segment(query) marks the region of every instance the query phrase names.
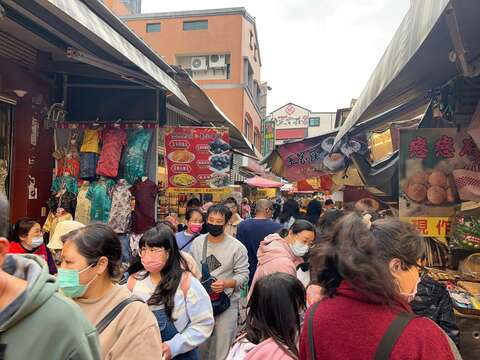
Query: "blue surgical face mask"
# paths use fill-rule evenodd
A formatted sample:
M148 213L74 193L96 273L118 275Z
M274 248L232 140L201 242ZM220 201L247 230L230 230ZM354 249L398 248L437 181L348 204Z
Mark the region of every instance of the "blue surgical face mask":
M80 271L76 270L66 269L59 268L57 280L60 288L64 295L68 297L75 298L82 297L87 290L89 285L96 279L97 275L86 285L80 284L79 277L80 274L93 266L93 264Z
M43 236L36 236L38 237L33 237L31 242L31 246L33 249L37 248L42 245L44 241Z
M302 257L309 251L309 247L308 245L301 242L295 241L295 243L294 244L290 246L294 255L298 257Z

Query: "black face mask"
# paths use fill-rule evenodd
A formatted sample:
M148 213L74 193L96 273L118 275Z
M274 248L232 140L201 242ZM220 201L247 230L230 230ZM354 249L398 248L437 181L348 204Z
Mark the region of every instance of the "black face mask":
M224 225L215 225L207 222L206 229L213 237L217 237L221 235L224 231Z

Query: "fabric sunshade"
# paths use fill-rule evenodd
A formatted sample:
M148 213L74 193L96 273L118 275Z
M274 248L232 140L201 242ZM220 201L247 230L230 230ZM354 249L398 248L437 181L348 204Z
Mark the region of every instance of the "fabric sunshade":
M425 91L440 86L457 73L457 65L449 61L449 54L452 49L452 44L445 19L443 15L450 2L449 0L422 0L412 1L412 5L394 36L348 117L337 134L336 143L348 133L357 123L366 121L399 106L425 97ZM456 1L455 9L462 34L469 34L476 29L475 35L480 32L480 23L477 18L480 11L480 2L470 1ZM469 54L473 60L478 54L478 46L473 53ZM479 41L469 42L465 39L469 47Z

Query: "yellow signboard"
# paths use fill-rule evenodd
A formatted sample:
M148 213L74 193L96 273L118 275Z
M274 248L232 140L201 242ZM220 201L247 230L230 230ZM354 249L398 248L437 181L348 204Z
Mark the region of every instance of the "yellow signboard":
M445 217L401 217L400 219L405 222L412 224L417 230L421 236L426 237L439 237L441 238L449 236L452 223L452 219Z

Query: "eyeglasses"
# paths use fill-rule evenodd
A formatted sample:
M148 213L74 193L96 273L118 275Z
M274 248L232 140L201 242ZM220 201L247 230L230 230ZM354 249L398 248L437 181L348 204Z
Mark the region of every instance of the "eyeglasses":
M141 257L145 256L148 253L154 254L155 255L164 253L167 251L163 248L157 247L142 247L139 252L140 256Z

